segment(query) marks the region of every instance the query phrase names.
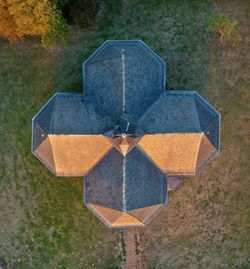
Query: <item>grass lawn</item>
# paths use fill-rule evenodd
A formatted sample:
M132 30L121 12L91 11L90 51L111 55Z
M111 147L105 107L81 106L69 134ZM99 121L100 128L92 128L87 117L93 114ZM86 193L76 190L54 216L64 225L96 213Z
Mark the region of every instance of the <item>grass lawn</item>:
M197 177L186 178L183 185L175 193L170 195L168 207L145 229L139 232L142 244L142 255L147 261L149 268L250 268L250 226L249 139L250 69L250 3L246 0L202 1L126 0L107 0L99 12L96 24L90 29L70 28L68 43L64 46L59 44L48 50L43 50L35 40L28 40L16 45L11 45L4 40L0 41L0 215L0 266L11 269L46 268L118 268L122 257L121 240L117 231L109 230L82 204L83 178L58 178L52 175L41 162L31 154L31 119L49 97L57 91L82 91L81 63L100 45L107 39L142 39L154 49L167 63L167 87L173 89L195 89L211 102L222 114L221 144L221 155ZM217 38L209 36L206 30L206 21L209 15L223 13L240 22L243 40L239 46L235 48L220 44Z

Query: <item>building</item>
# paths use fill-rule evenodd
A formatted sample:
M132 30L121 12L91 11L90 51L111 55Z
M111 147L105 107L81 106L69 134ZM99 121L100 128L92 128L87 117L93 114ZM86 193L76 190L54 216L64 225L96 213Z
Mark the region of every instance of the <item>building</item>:
M56 93L42 108L33 119L32 128L32 151L47 167L54 175L69 177L84 176L84 203L91 210L109 227L119 228L144 227L167 203L167 189L174 189L180 182L180 176L197 174L218 154L220 147L220 114L204 99L196 91L174 91L166 90L166 63L142 41L106 41L83 65L84 90L82 94L64 93Z

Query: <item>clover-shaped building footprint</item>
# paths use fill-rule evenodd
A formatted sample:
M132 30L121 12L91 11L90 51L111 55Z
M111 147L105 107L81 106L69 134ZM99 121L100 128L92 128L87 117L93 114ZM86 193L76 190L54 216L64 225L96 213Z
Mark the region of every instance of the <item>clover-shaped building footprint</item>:
M33 119L32 130L32 152L57 176L73 177L78 176L84 176L84 203L90 209L109 227L121 228L136 227L143 227L167 204L167 190L175 188L180 182L180 175L195 175L218 154L220 145L220 115L214 108L195 91L172 91L166 90L166 63L142 41L106 41L83 65L84 90L82 94L68 93L56 93L43 107Z

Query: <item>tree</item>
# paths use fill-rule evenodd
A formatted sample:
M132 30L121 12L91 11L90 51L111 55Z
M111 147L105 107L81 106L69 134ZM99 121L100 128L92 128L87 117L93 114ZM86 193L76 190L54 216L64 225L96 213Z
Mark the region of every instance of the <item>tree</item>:
M0 35L4 36L11 42L16 42L22 39L26 36L36 36L41 38L41 42L44 47L48 47L52 45L54 41L58 38L65 42L67 26L60 12L55 5L48 0L0 0Z

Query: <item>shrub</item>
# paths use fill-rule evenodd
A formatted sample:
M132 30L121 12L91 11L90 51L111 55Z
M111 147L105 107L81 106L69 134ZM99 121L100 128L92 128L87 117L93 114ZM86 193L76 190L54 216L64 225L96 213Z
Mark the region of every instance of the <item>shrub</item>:
M242 39L238 22L229 18L227 15L213 15L208 18L208 29L211 31L220 35L220 40L222 44L225 41L229 41L227 42L234 44L232 45L237 45Z
M54 0L60 9L61 9L63 16L69 24L78 25L85 27L92 25L94 21L98 11L100 7L101 0Z

